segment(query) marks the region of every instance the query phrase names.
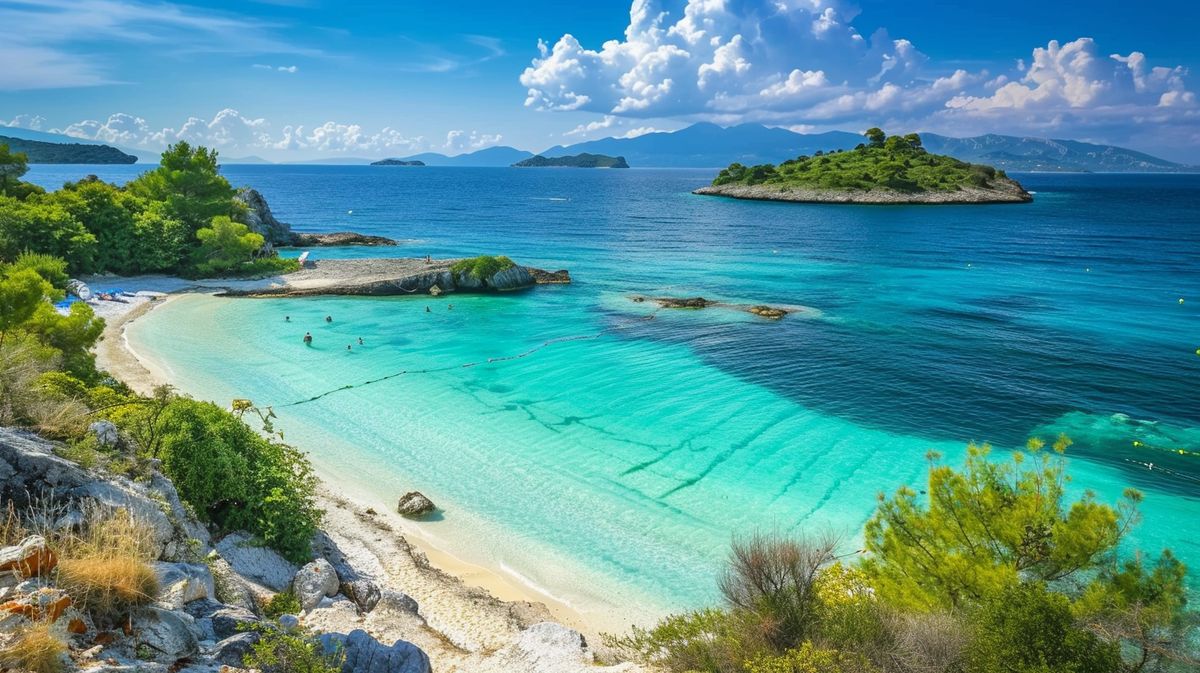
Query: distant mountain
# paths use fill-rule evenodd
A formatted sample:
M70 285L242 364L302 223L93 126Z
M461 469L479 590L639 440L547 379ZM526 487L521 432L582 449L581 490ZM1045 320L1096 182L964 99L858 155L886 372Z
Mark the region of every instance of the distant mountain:
M282 162L287 163L305 165L368 165L374 161L374 159L355 157L331 157L327 158L313 159L301 161Z
M630 168L624 157L615 157L596 154L582 153L575 155L549 158L539 155L514 163L512 167L558 167L581 168Z
M1109 171L1116 172L1173 171L1186 170L1185 166L1143 153L1119 147L1067 140L1020 137L991 134L966 138L953 138L930 133L921 133L924 147L931 152L950 155L964 161L989 164L1006 170L1025 171Z
M533 153L506 146L494 146L473 152L452 156L430 152L404 157L407 161L420 161L429 166L464 166L487 167L506 167L534 156Z
M680 167L713 168L724 167L735 161L749 165L780 162L804 154L812 155L816 150L851 149L864 140L860 135L837 131L806 135L779 128L766 127L758 124L744 124L725 128L709 123L699 123L674 132L656 132L632 138L609 138L550 148L541 154L548 157L567 156L583 152L625 157L631 165L641 167Z
M108 145L73 143L54 143L0 135L0 145L7 145L11 151L24 153L31 164L132 164L137 162L137 157L124 153L117 149Z
M101 141L83 139L65 135L7 126L0 126L0 135L12 138L50 143L92 145L108 145L126 154L134 156L141 162L156 164L161 160L161 153L131 148L114 144L108 144Z
M220 157L220 163L225 164L234 165L238 164L243 165L254 165L273 164L273 162L261 157L254 155L249 155L251 156L230 158L226 157Z
M392 166L415 167L419 167L427 165L423 161L417 160L405 160L390 158L372 162L370 165L375 166Z

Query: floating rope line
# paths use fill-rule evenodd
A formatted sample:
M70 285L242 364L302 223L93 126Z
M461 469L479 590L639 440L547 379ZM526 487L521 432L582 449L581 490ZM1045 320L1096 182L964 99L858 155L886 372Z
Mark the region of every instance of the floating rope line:
M1200 478L1192 475L1174 470L1154 463L1125 458L1124 461L1133 464L1144 467L1149 471L1160 473L1179 479L1200 483Z
M597 339L608 333L654 319L660 308L650 314L613 325L593 334L561 337L548 340L516 355L492 357L484 361L471 362L434 368L403 370L355 384L347 384L304 399L280 405L271 405L277 408L288 408L313 402L337 393L378 383L411 374L429 374L471 368L481 365L512 361L527 357L545 348L562 343Z

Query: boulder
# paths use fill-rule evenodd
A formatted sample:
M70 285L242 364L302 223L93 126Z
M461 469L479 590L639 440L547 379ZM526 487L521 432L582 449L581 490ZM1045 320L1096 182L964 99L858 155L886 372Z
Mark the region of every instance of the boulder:
M363 630L354 630L349 635L337 634L322 634L319 639L326 653L333 654L340 651L344 656L341 673L433 673L428 656L418 646L403 640L398 640L390 647L378 642Z
M236 573L275 592L286 591L299 569L276 552L268 548L255 545L252 537L246 533L239 532L227 535L217 543L216 548L220 556L225 559Z
M373 581L366 579L358 579L341 583L340 592L354 602L360 614L370 613L380 602L382 595L380 589Z
M397 510L402 515L409 518L419 518L427 515L435 511L436 507L432 501L419 492L413 491L406 494L399 499Z
M753 314L762 317L772 319L779 319L787 315L788 312L786 310L763 305L757 305L749 308L748 311Z
M556 623L542 622L531 626L520 633L512 644L499 653L500 660L506 663L505 670L515 673L560 673L593 670L595 666L594 655L588 647L585 639L579 632Z
M186 613L150 606L137 611L132 620L133 629L139 644L150 648L156 661L169 664L194 655L199 651L199 642L200 630L195 626L193 618Z
M251 651L260 638L260 634L256 632L242 632L230 636L217 643L211 655L212 659L219 663L227 666L242 667L245 656Z
M277 621L279 625L283 630L288 632L296 630L300 625L300 620L296 615L284 614L279 617Z
M10 502L19 510L27 507L43 496L51 493L60 495L89 481L91 477L86 470L54 454L52 443L30 433L0 428L0 502Z
M0 549L0 573L7 571L15 571L23 577L33 577L40 576L52 570L57 564L57 556L48 546L45 539L41 536L34 535L26 538L17 545L6 547Z
M227 638L242 631L248 626L259 622L258 617L247 609L231 606L226 606L216 611L210 616L214 635L218 638Z
M324 597L332 597L338 593L340 583L334 567L324 558L318 558L298 570L293 581L293 587L304 611L314 609Z
M527 272L531 275L536 284L568 284L572 281L568 270L562 269L554 271L548 271L530 267L526 267Z
M381 610L393 611L415 615L419 615L419 605L416 600L407 594L395 591L384 590L376 607Z
M255 599L255 594L248 582L235 572L231 565L214 551L207 557L206 562L213 576L215 585L216 599L222 603L249 611L256 614L260 609L258 603ZM263 588L262 593L268 593L268 589Z
M118 430L113 422L106 420L100 420L90 424L88 430L102 446L115 446L119 440Z
M172 609L180 609L189 602L205 599L215 599L216 595L214 579L208 567L204 565L166 562L155 562L153 566L159 580L160 591L157 600L162 606Z

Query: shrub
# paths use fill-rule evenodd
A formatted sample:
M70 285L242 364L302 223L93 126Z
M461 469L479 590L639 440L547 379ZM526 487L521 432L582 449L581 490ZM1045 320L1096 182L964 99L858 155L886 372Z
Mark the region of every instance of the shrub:
M790 649L780 655L760 655L746 662L744 669L746 673L867 673L876 670L862 655L815 647L811 642L806 642L796 648Z
M195 274L202 277L231 273L242 274L246 265L252 262L254 255L260 251L264 244L264 236L250 231L246 225L234 221L226 215L212 218L210 226L198 230L195 234L201 245L193 252Z
M35 673L59 673L66 670L67 664L66 656L68 647L53 631L50 624L43 622L24 627L15 636L11 643L0 650L0 667Z
M289 633L277 628L258 626L255 630L259 632L260 638L249 653L245 655L243 663L247 668L260 670L264 673L340 673L344 659L344 653L340 651L327 655L320 643L306 633Z
M148 562L158 556L153 534L148 525L123 510L113 513L98 506L88 512L81 534L58 533L52 537L52 543L58 550L60 559L57 569L58 585L70 594L79 606L99 621L112 623L135 607L152 602L159 589L157 576Z
M291 588L287 590L279 592L274 595L263 604L263 613L268 617L276 619L283 615L288 614L296 615L300 613L302 608L301 604L297 595Z
M627 637L605 636L605 644L625 656L652 663L668 671L683 673L698 671L708 673L743 673L745 662L764 652L771 652L770 645L761 629L762 622L754 616L717 609L707 609L668 617L650 629L635 627Z
M477 279L486 279L499 272L514 267L515 263L506 256L498 256L482 255L472 258L460 260L451 266L451 271L456 274L469 275Z

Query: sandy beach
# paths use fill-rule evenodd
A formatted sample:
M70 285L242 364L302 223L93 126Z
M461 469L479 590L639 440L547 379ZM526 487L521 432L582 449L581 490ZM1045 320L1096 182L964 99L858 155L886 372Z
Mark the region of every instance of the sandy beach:
M590 619L500 569L480 566L445 552L423 536L418 522L407 520L394 512L394 503L374 502L319 470L322 483L319 500L327 514L322 529L344 550L354 550L352 561L356 568L370 568L379 584L414 597L420 606L425 625L367 616L368 626L381 630L389 638L402 638L420 645L434 661L436 670L495 671L506 670L492 659L525 628L538 622L553 621L581 631L594 647L600 645L599 633L625 630L629 624L600 622ZM142 394L160 385L180 383L129 347L125 331L135 320L189 292L217 293L231 284L222 282L199 283L171 277L87 279L93 287L121 286L127 293L121 302L92 300L91 306L107 321L103 337L96 349L97 365ZM330 626L347 616L335 612L349 608L337 604L311 612L305 619L312 627ZM235 286L244 287L265 281L234 281ZM640 670L623 666L615 670Z

